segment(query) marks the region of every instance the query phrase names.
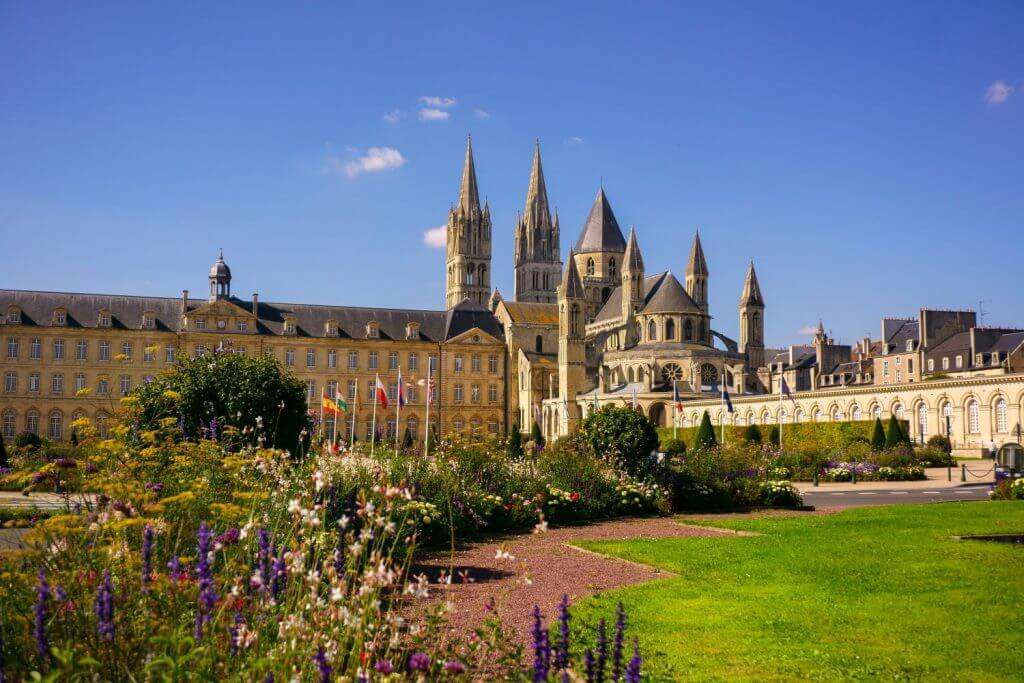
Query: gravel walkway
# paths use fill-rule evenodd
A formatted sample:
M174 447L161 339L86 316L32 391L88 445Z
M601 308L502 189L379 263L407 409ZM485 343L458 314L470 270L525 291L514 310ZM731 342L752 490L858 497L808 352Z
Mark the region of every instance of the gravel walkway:
M464 548L428 556L412 569L414 575L424 571L434 583L441 574L454 567L452 583L445 591L454 608L450 618L455 631L462 632L479 625L489 614L488 604L493 600L493 608L505 625L515 628L520 639L525 640L530 631L532 606L538 604L547 619L553 615L563 594L568 594L571 602L610 589L670 576L671 574L654 568L581 550L567 545L577 541L731 535L731 531L685 526L669 518L628 518L589 525L554 528L542 533L514 536L475 543ZM510 554L513 558L497 557L499 551Z

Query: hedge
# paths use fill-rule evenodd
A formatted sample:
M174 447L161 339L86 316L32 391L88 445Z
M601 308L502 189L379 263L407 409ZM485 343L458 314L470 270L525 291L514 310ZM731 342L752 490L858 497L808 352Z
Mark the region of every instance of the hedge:
M874 422L873 418L859 421L786 423L782 425L782 445L785 450L832 450L843 447L854 441L862 440L870 444ZM697 427L679 427L675 432L677 436L673 436L673 427L658 428L659 439L663 443L676 437L685 443L688 448L694 443ZM747 425L726 425L725 430L725 443L735 443L743 440ZM715 425L715 437L721 441L722 429L721 425ZM909 427L908 420L900 420L901 427L906 431Z

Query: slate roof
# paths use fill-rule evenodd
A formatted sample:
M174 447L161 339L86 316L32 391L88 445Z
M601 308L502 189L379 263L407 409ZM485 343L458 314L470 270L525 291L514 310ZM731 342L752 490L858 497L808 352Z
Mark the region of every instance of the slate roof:
M543 325L558 325L558 308L556 303L523 302L514 302L504 301L503 303L513 321L517 323Z
M501 326L488 309L465 300L449 311L375 308L268 302L259 301L257 315L260 333L283 335L286 316L294 316L296 324L296 337L325 337L326 322L332 319L338 322L340 338L366 338L366 325L373 321L378 323L381 339L406 340L406 327L409 322L419 323L419 340L438 342L445 341L475 327L499 339L504 337ZM99 310L105 309L111 312L111 327L122 329L141 329L143 313L150 312L156 316L156 330L180 332L182 298L29 291L0 289L0 310L4 313L12 303L21 309L23 325L52 326L53 311L61 306L67 310L67 328L94 328L98 326ZM252 302L232 297L226 301L251 314ZM207 304L207 299L189 299L189 312Z
M971 344L969 331L964 331L955 334L949 337L930 349L929 348L928 355L937 354L954 350L970 349Z
M575 246L574 251L578 253L588 252L609 251L625 252L626 242L602 186L597 195Z
M703 312L700 306L696 304L679 281L669 270L655 278L653 285L649 288L645 286L645 299L640 312L650 313Z
M992 352L1009 353L1015 350L1024 343L1024 331L1002 335L987 351Z
M917 320L903 320L887 319L883 321L883 329L887 335L884 341L895 351L905 351L906 347L906 342L910 340L914 341L916 346L920 339L919 330L919 324Z

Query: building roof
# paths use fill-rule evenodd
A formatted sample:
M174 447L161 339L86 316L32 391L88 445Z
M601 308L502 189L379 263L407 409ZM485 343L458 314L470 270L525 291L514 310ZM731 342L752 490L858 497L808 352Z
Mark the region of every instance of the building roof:
M945 353L950 351L959 350L970 349L970 331L964 331L952 335L928 350L928 355Z
M586 297L576 266L574 257L574 253L571 249L564 265L561 281L561 295L567 298L581 299Z
M624 252L626 248L626 243L602 186L593 204L574 249L577 253L590 252Z
M686 275L700 275L707 276L709 273L701 242L698 231L695 235L691 248L688 264L686 271Z
M468 215L480 210L480 206L478 188L472 146L471 136L468 136L464 166L461 179L458 206L461 211Z
M988 351L992 352L1009 353L1015 350L1024 343L1024 331L1004 334L996 341Z
M503 303L513 322L524 324L545 325L558 325L558 308L556 303L517 302L503 301Z
M602 322L621 318L621 286L613 289L606 301L595 317L594 322ZM644 289L645 293L650 291L654 285L665 273L658 274L644 277Z
M635 228L631 228L627 246L623 261L623 271L629 270L635 273L642 273L644 269L644 265L640 248L637 240Z
M884 342L891 347L895 347L893 351L901 351L905 350L907 341L914 341L916 346L920 339L919 328L919 322L915 319L883 319L883 331L886 335Z
M740 298L740 305L764 307L764 301L762 296L753 261L751 261L749 265L745 280L743 291Z
M644 313L665 313L704 312L693 300L679 281L669 270L656 277L651 286L645 288L645 299L639 310Z
M295 318L297 337L326 337L326 324L330 319L338 323L338 335L343 338L365 338L367 324L377 322L381 338L405 340L408 323L418 323L418 340L438 342L444 341L475 327L500 339L504 338L501 326L488 309L466 300L449 311L375 308L285 303L259 301L257 314L258 332L283 336L286 316ZM0 309L6 310L11 303L21 310L23 324L46 327L53 326L53 311L63 307L67 313L66 326L72 328L98 328L99 311L105 310L111 313L111 327L117 329L141 329L143 313L154 314L157 331L180 332L183 300L179 298L10 290L0 290ZM228 302L248 313L252 313L252 301L231 297ZM207 298L189 300L188 313L208 304Z

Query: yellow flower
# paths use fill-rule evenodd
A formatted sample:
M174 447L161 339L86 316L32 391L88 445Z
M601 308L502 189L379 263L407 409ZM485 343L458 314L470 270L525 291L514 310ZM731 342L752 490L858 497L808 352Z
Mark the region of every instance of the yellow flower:
M169 389L163 392L162 396L167 399L176 402L180 401L182 397L180 393Z
M88 397L92 392L92 388L83 388L76 391L76 397Z
M191 490L187 490L176 495L165 498L160 501L163 505L185 504L194 501L196 496Z
M213 503L210 507L211 513L223 520L229 522L235 521L247 516L247 511L236 505L228 503Z

